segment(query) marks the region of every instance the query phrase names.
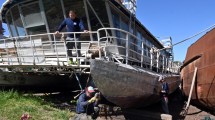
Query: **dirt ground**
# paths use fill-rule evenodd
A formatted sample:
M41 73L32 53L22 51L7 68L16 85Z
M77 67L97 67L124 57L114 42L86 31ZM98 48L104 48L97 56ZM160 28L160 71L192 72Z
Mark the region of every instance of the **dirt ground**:
M172 115L172 119L175 120L215 120L215 113L205 109L197 107L191 104L187 112L186 116L183 116L185 103L186 100L182 95L180 91L176 91L176 92L169 96L169 106L170 114ZM122 109L119 113L121 114L117 115L112 115L104 117L98 117L98 119L97 120L138 120L157 120L161 119L160 116L163 112L160 103L157 103L148 107L139 109Z
M185 118L185 120L215 120L215 116L214 113L211 113L200 109L192 105L189 107L189 108L188 112Z
M137 109L121 109L120 107L103 104L101 104L100 115L98 116L97 120L158 120L162 118L160 117L163 112L161 108L161 104L157 102L157 104L152 105L145 108ZM169 110L173 120L215 120L215 114L197 107L193 105L190 105L189 109L186 116L180 116L183 112L183 108L185 101L185 100L181 95L180 91L176 91L174 94L170 95L169 100ZM48 96L46 100L44 96L44 100L50 101L54 103L56 108L58 108L63 109L68 108L73 112L75 112L75 102L71 104L71 99L72 101L73 97L71 94L67 93L59 93L61 94L49 95Z
M175 115L172 115L172 119L175 120L215 120L215 116L212 114L208 112L202 110L192 105L189 108L187 115L184 117L179 117L179 115L173 116ZM142 116L142 117L138 115L134 115L129 117L125 117L125 115L121 114L123 115L111 115L104 117L106 116L100 116L96 119L99 120L153 120L153 118L147 117L149 118ZM154 113L156 115L160 113ZM150 114L154 114L152 113L154 112L150 113ZM160 118L156 119L158 120ZM156 120L155 118L154 120Z

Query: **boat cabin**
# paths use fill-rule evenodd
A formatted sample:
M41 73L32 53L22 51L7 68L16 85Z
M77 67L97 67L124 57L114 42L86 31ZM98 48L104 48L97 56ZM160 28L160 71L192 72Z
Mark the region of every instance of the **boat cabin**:
M1 13L2 21L7 24L10 33L10 37L5 39L0 39L0 48L5 51L1 53L1 66L16 65L22 66L25 65L33 65L69 66L74 66L67 64L68 60L67 50L65 46L66 43L65 38L67 34L65 28L60 35L54 34L60 24L68 15L69 10L76 10L78 17L82 19L85 27L90 32L86 33L74 33L74 35L81 34L80 40L81 44L81 57L74 57L77 59L81 59L81 64L77 66L87 67L89 64L90 59L95 59L102 58L125 64L135 65L141 67L151 69L157 72L165 72L170 70L170 58L172 57L172 53L167 50L162 43L149 32L135 17L136 5L136 0L60 0L6 0L1 9ZM96 49L100 52L96 56ZM73 51L76 52L75 48Z

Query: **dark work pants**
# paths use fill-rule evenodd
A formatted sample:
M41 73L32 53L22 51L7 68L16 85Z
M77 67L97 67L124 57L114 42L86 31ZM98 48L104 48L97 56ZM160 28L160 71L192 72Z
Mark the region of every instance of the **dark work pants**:
M76 57L72 55L72 49L76 51L77 57L81 57L81 50L80 52L81 47L81 43L79 42L79 38L75 38L77 39L68 37L66 39L66 44L68 57Z
M161 101L162 107L163 110L165 114L169 114L168 101L168 97L162 97Z

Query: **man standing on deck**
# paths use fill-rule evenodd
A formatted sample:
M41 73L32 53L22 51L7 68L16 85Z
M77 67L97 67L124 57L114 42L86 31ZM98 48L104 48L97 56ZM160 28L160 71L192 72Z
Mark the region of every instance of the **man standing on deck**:
M82 20L78 18L75 10L70 10L69 13L69 17L64 20L60 25L55 33L55 34L59 34L60 31L65 27L67 28L67 32L80 32L82 31L87 32L84 27L83 22ZM77 57L81 57L81 50L80 52L81 47L81 43L79 42L80 34L68 34L66 40L67 52L70 62L69 60L69 64L73 64L73 59L71 58L75 56L72 55L72 51L71 49L75 48L77 52L76 51ZM76 62L78 62L77 59Z
M76 111L76 115L74 116L73 120L85 120L94 119L98 116L99 110L98 106L99 98L99 93L95 93L94 88L90 86L88 87L87 87L83 93L79 96L77 103ZM92 116L89 116L90 115Z
M162 88L160 92L161 100L162 108L165 114L169 114L168 102L168 98L169 88L168 84L165 80L163 76L160 76L158 81L161 82L162 86Z

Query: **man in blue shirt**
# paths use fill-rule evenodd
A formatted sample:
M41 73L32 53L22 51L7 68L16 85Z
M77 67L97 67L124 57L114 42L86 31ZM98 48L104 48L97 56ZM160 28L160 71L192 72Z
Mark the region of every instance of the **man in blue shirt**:
M58 34L59 34L60 31L65 27L67 28L67 32L87 32L87 30L85 30L83 23L83 21L77 17L76 12L77 11L71 10L69 12L69 17L64 20L60 25L55 33ZM68 34L66 40L67 52L70 62L71 65L73 62L72 56L73 58L74 56L72 55L72 51L71 49L75 48L77 52L76 53L78 57L81 57L81 50L80 52L81 47L81 43L79 42L80 34Z
M99 111L98 106L99 98L99 94L97 93L94 95L95 92L93 87L89 86L90 87L87 87L83 93L79 96L77 103L76 110L76 114L74 118L72 119L75 120L89 119L89 116L87 115L91 115L90 119L92 117L94 119L96 118Z

